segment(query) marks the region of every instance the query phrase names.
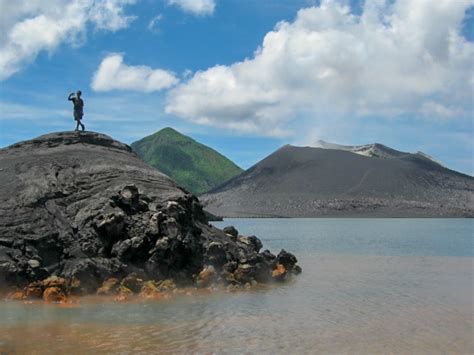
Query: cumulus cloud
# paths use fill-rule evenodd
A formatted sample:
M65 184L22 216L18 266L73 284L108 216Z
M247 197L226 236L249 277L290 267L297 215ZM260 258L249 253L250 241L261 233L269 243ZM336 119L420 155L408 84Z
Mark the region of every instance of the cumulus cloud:
M213 14L215 7L215 0L168 0L168 5L175 5L184 11L191 13L195 15L209 15Z
M323 0L321 5L300 10L293 22L282 21L264 37L261 47L256 50L253 57L228 66L218 65L197 73L170 91L165 112L202 124L210 124L248 132L278 135L286 133L295 119L312 117L316 125L330 118L373 116L380 117L439 115L446 117L470 114L472 109L471 96L474 85L472 62L474 55L474 45L459 34L466 9L474 4L474 0L395 0L366 0L361 15L354 15L343 1Z
M178 80L173 73L160 69L153 69L147 66L129 66L123 63L123 56L120 54L112 54L103 59L98 69L94 74L91 86L93 90L98 91L125 90L144 92L149 92L158 91L172 86L178 83Z
M115 31L127 27L134 17L125 15L124 10L125 6L136 2L136 0L38 0L20 1L0 0L1 17L0 26L0 80L8 78L24 66L33 61L41 51L52 52L63 42L75 45L79 44L84 40L88 24L99 30Z

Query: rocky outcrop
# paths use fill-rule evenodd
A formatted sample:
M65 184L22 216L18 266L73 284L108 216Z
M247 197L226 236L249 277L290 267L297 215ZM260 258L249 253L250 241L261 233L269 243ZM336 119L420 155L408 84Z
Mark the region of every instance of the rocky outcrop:
M165 280L182 285L188 284L206 286L212 283L243 285L252 281L266 282L272 279L272 272L280 262L291 274L296 264L296 257L283 251L277 257L268 251L259 252L263 245L258 238L241 236L235 228L220 230L210 225L198 200L163 174L139 160L129 147L104 135L92 132L82 133L63 132L47 135L0 150L0 197L3 202L0 206L0 285L4 288L11 286L26 287L21 297L42 297L49 300L61 300L73 282L78 292L97 292L101 294L119 294L126 298L129 292L151 294L154 287ZM53 276L65 281L61 284L43 284Z

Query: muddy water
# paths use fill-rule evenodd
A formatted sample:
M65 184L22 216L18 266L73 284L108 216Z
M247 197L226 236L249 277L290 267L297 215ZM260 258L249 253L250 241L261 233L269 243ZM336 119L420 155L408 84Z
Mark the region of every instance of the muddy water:
M275 251L282 247L297 254L304 273L292 283L241 292L184 295L161 301L117 303L91 297L81 299L79 304L67 307L9 302L0 302L0 353L170 353L470 353L474 353L473 330L473 230L473 220L328 219L290 220L241 219L224 221L218 225L234 224L242 233L259 235L265 245Z

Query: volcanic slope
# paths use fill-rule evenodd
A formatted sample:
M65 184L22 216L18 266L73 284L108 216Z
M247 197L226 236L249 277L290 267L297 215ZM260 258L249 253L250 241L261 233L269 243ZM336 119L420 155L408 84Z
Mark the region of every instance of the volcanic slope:
M284 146L235 178L200 197L207 210L220 216L229 217L256 217L260 216L273 217L363 216L372 217L474 217L474 178L448 169L420 153L415 154L400 152L379 144L365 146L364 154L352 152L348 149L333 149L308 147Z

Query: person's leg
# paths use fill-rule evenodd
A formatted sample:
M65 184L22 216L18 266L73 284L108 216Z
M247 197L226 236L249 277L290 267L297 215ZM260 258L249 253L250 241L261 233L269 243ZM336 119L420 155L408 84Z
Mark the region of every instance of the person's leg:
M85 125L81 123L82 131L86 130L85 129Z
M79 129L80 121L78 120L76 120L76 124L77 122L75 130L76 131L80 130Z

